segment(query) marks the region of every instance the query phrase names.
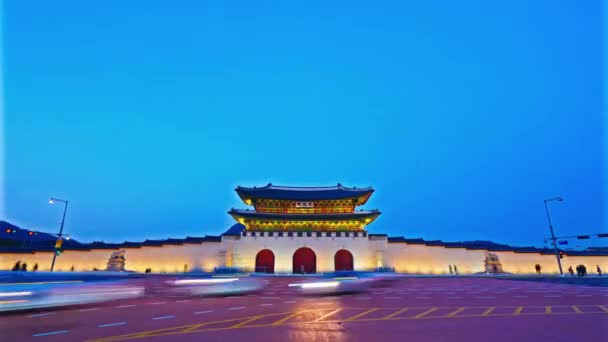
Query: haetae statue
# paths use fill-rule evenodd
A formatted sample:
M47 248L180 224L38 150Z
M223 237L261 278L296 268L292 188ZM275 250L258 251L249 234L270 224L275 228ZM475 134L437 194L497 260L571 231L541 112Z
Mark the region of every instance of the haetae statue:
M125 250L118 250L120 251L113 252L109 259L106 269L106 271L124 271L125 265Z

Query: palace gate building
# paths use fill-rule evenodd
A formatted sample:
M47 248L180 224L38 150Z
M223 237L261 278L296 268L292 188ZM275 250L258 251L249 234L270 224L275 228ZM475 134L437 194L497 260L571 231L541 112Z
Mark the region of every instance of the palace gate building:
M269 185L259 187L237 187L236 192L248 209L233 209L228 212L237 222L220 236L189 237L178 239L152 240L117 243L93 242L65 249L56 261L55 269L61 271L86 271L106 269L110 257L119 251L123 257L126 270L142 272L149 268L153 272L210 271L223 267L239 268L244 271L267 273L312 273L351 270L361 271L382 268L394 269L399 272L426 274L445 274L455 265L461 275L496 270L513 273L535 273L535 264L540 264L544 273L558 273L556 257L552 249L529 247L515 247L488 242L455 242L429 241L418 238L389 237L385 234L369 234L365 228L381 214L378 210L361 209L375 192L372 188L345 187L340 184L327 187L294 187ZM39 271L49 270L53 249L15 248L0 250L0 270L11 269L15 262L20 261L32 266L38 263ZM564 251L562 262L564 269L581 264L593 271L597 265L608 270L608 250L587 251ZM488 260L492 261L492 267L488 267Z

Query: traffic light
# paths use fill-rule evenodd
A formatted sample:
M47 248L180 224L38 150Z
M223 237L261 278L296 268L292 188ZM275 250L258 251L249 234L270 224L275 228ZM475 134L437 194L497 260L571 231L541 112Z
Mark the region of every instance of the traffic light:
M560 259L563 259L564 255L564 252L560 251L559 254Z
M55 252L56 256L60 256L62 252L62 250L58 249L56 249Z
M28 233L29 236L33 236L34 234L34 232L30 231Z
M6 231L5 229L6 233L10 233L13 231L10 229L6 229Z

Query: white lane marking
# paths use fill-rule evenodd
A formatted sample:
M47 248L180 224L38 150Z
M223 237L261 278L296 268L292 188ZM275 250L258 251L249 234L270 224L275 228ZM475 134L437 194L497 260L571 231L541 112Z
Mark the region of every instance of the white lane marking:
M271 306L274 304L262 304L259 306Z
M34 317L38 317L50 315L55 315L55 313L53 312L48 312L50 313L45 313L29 315L28 317L30 318Z
M194 312L195 315L204 314L213 312L213 310L204 310L206 311L202 311Z
M480 296L475 298L482 299L492 299L497 297L494 296Z
M415 297L415 299L431 299L431 297Z
M514 298L528 298L528 296L523 295L520 295L516 296L511 296Z
M42 333L31 335L34 337L44 336L51 335L59 334L63 333L67 333L69 331L67 330L59 330L61 331L56 331L44 333Z
M449 299L461 299L464 297L451 296L453 297L446 297Z
M559 298L562 296L558 295L545 295L544 298Z
M259 297L262 299L278 299L281 297Z
M191 301L187 299L185 300L176 300L176 303L187 302Z
M388 300L393 299L402 299L399 297L384 297L384 299L390 299Z
M98 325L99 328L101 328L115 326L127 324L127 322L126 322L122 321L124 322L119 322L106 324Z
M83 312L90 311L95 311L100 309L98 308L90 308L86 309L81 309L77 311Z
M159 320L164 319L173 318L176 316L174 315L165 315L167 316L163 316L151 318L154 320Z
M247 307L242 306L241 307L237 307L229 308L229 310L238 310L246 308Z
M147 304L154 305L159 305L166 304L166 302L152 302L154 303L149 303Z
M576 297L590 297L593 295L576 295Z
M129 305L124 305L116 306L116 308L124 308L137 306L135 304L131 304Z
M297 301L294 300L292 301L288 301L282 302L287 304L291 303L295 303Z

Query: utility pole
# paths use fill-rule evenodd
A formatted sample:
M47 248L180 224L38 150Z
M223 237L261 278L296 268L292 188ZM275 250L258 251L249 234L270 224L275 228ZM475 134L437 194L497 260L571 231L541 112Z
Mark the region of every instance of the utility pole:
M560 275L563 276L563 272L559 253L557 245L557 240L555 236L549 213L547 203L553 201L559 201L559 202L563 201L563 197L555 197L553 198L545 199L544 202L545 207L551 235L551 238L553 245L559 269Z
M64 203L64 208L63 215L58 236L58 239L55 245L57 249L58 244L60 249L62 241L62 236L65 220L67 210L68 202L67 200L63 200L55 198L51 198L49 201L50 204L54 204L56 202L60 202ZM58 254L57 250L53 253L53 257L50 270L53 273L55 261Z

